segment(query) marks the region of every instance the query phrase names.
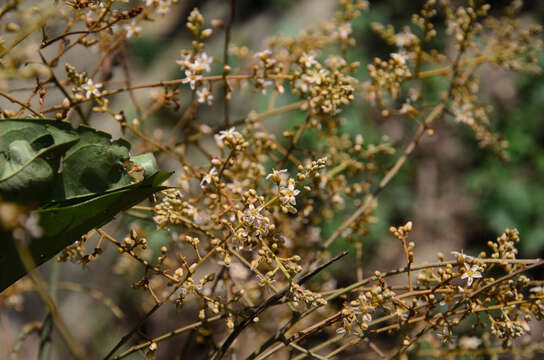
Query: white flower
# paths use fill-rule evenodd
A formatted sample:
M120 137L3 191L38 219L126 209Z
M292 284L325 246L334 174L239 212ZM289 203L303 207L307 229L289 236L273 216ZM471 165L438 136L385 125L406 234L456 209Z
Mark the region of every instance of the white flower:
M472 125L474 122L474 115L472 110L472 106L469 104L464 104L459 108L458 106L454 108L455 121L459 122L464 123L468 125Z
M461 277L461 279L467 279L467 286L470 288L475 278L482 278L482 275L480 271L481 269L478 265L474 265L471 267L466 263L464 264L465 268L465 271Z
M339 26L339 34L341 39L347 39L352 32L352 30L351 23L345 23Z
M259 227L264 217L260 214L262 207L257 208L252 204L250 204L244 213L243 218L243 219L247 224L252 225L256 227Z
M171 4L171 1L169 0L159 0L157 8L157 13L162 14L164 14L163 15L167 13Z
M315 56L306 54L307 53L303 53L300 57L299 59L299 63L303 64L307 69L313 65L317 64L317 61L315 60Z
M242 135L239 132L235 131L235 127L233 127L227 130L223 130L219 132L219 136L218 137L221 141L226 140L231 142L235 140L238 137Z
M208 174L205 175L202 179L200 183L200 184L202 188L206 185L204 184L211 184L213 180L213 175L214 177L217 173L217 169L214 167L213 167Z
M283 169L279 170L274 169L273 168L272 173L268 174L266 177L267 180L271 178L276 179L281 179L281 174L286 173L287 173L288 170L287 169Z
M93 79L88 79L87 83L82 86L82 88L86 91L85 95L87 99L90 99L93 94L96 97L100 96L100 92L99 90L102 86L101 82L96 84L91 80Z
M202 79L202 75L195 74L195 73L189 70L186 70L185 73L186 76L183 80L182 78L182 83L189 83L191 87L191 88L193 91L196 87L196 83Z
M209 56L204 52L201 53L197 54L194 61L191 66L191 67L194 71L198 73L204 71L210 72L211 70L210 64L211 65L213 61L213 57Z
M205 103L205 101L208 105L212 105L213 96L210 90L210 89L203 87L205 88L198 89L196 92L197 97L197 101L200 103Z
M299 190L295 189L294 185L294 181L290 179L289 183L287 187L282 187L280 191L281 196L280 198L281 202L285 205L289 204L294 206L295 204L296 206L296 198L295 198L300 192Z
M181 57L181 59L180 60L176 60L176 63L180 65L182 68L182 70L189 68L192 56L191 54L183 54L182 52Z
M137 26L135 20L134 20L129 24L124 25L124 28L126 32L126 37L127 39L133 36L134 35L138 36L139 35L142 28L139 26Z

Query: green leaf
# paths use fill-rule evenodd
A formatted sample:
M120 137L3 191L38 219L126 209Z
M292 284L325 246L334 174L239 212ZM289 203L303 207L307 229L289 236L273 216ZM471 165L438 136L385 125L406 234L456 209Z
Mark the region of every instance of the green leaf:
M42 234L39 238L31 239L28 248L35 264L40 265L92 229L103 225L113 219L116 214L133 206L152 194L163 189L161 185L171 174L157 171L157 163L152 153L145 153L132 158L129 154L130 144L122 139L112 141L111 135L86 126L73 129L70 123L51 119L22 118L0 120L0 197L4 200L35 204L40 207L36 210ZM20 260L12 233L0 229L2 248L0 255L0 292L28 272ZM127 171L131 162L143 168L143 181L132 184L134 180Z
M35 264L40 265L54 256L64 248L80 238L84 234L94 228L102 226L112 220L116 214L131 207L140 202L152 194L166 188L162 184L172 173L159 171L140 182L115 189L96 195L74 198L59 202L53 202L36 210L39 217L39 225L44 233L39 239L31 239L28 248ZM3 246L0 255L0 292L25 275L27 271L20 260L13 238L10 233L3 233L2 238Z
M20 202L44 203L50 201L59 201L101 193L128 185L133 181L126 168L132 158L129 156L130 144L123 139L113 141L110 134L85 126L73 129L70 123L51 119L40 119L25 118L0 120L0 193L3 199ZM152 154L141 154L134 162L142 166L146 177L157 171L156 162Z

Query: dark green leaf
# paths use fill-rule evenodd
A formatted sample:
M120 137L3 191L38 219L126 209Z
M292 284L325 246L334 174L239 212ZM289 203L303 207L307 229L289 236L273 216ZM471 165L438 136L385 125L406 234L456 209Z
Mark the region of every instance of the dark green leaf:
M39 223L44 235L38 239L31 239L28 248L36 265L40 265L57 254L61 250L75 241L90 230L105 224L114 218L116 214L131 207L140 202L152 194L165 188L161 184L172 174L165 172L157 172L143 181L99 194L50 204L37 210L39 217ZM19 258L14 241L10 233L2 234L3 249L0 255L0 292L27 273Z

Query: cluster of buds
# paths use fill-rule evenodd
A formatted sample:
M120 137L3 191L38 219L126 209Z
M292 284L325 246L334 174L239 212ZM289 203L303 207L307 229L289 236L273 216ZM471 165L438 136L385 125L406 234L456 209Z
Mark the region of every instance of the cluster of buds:
M365 94L366 98L373 102L381 102L382 97L388 94L394 99L395 99L399 96L401 84L408 79L410 79L412 75L407 63L407 59L405 54L397 53L392 53L390 59L386 61L378 58L374 58L374 63L368 65L369 74L371 81L364 84L365 86Z
M255 83L254 85L256 90L261 91L262 94L266 94L267 87L269 87L273 84L275 84L275 90L279 93L284 93L284 88L280 79L275 77L283 72L283 64L275 58L270 50L266 49L262 51L255 53L254 57L257 63L253 68L253 75L255 79ZM273 81L268 79L275 79Z
M183 201L183 196L182 192L177 189L167 189L162 192L163 197L161 202L155 205L153 210L155 215L153 219L158 226L163 226L167 224L178 224L183 222L182 216L183 210L187 209Z
M330 115L335 115L341 111L341 107L347 105L354 99L353 95L357 81L352 77L348 75L358 67L358 62L348 65L344 59L338 56L332 56L327 59L327 67L325 67L315 60L314 56L303 53L298 60L300 71L295 73L295 77L292 83L292 92L303 98L307 98L309 107L315 114L324 113Z

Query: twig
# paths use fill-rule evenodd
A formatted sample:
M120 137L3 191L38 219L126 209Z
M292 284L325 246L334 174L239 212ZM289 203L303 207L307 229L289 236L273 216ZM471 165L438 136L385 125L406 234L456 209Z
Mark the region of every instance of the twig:
M38 292L42 300L49 310L54 323L74 358L81 360L85 359L85 353L82 347L75 341L58 311L55 303L47 291L46 286L44 282L36 271L30 271L30 269L35 268L30 252L27 248L16 244L16 247L20 257L25 267L29 272L29 275L33 281Z
M224 112L225 126L230 128L230 95L231 89L226 76L228 72L227 69L229 69L229 55L228 53L232 26L234 21L236 5L236 0L230 0L230 15L227 23L225 29L225 37L223 53L223 60L224 68L223 72L224 90Z
M34 322L24 325L21 333L18 337L12 348L10 355L10 360L17 360L19 352L23 344L25 339L34 332L39 334L42 328L42 323L38 322Z
M19 100L5 93L0 91L0 96L1 96L9 100L10 102L15 103L30 111L31 113L40 118L44 118L45 116L41 113L36 111L26 104Z
M50 310L46 306L46 310L40 333L40 343L38 353L38 360L47 360L49 356L51 344L51 334L53 327L52 318ZM54 262L50 276L49 292L53 301L56 301L57 290L58 286L58 282L60 271L60 262Z
M158 343L168 339L172 337L183 333L189 330L195 329L203 325L204 321L199 321L186 326L185 326L169 332L145 342L131 347L113 359L117 360L121 359L139 350L143 349L147 347L153 343ZM206 319L206 322L211 322L216 321L224 317L224 315L218 315L213 317Z

